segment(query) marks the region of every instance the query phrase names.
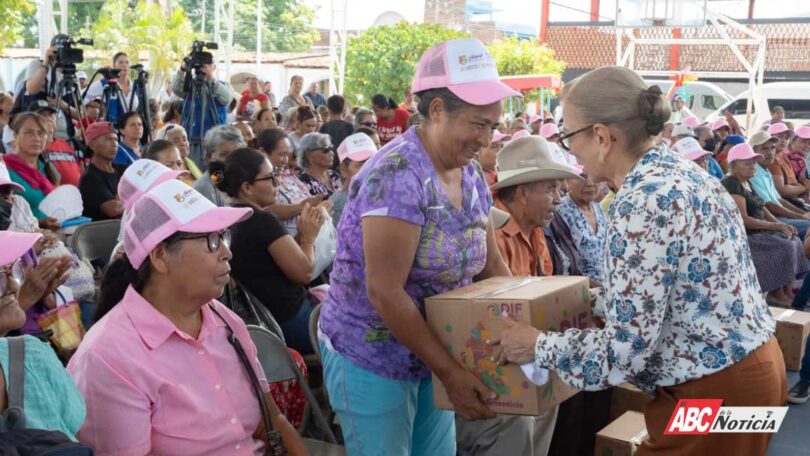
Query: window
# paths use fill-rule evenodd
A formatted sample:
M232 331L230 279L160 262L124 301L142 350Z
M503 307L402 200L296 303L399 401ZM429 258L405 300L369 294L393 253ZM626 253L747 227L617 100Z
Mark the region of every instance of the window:
M768 99L770 111L777 106L782 106L785 111L785 118L790 119L810 119L810 99Z

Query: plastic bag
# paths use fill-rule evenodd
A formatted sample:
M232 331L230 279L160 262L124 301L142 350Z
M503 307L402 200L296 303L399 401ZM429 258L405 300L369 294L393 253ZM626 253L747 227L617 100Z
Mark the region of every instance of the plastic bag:
M332 264L336 256L337 231L332 222L331 217L326 210L322 208L324 215L324 221L316 238L314 244L314 267L309 281L311 281L317 278L328 267Z

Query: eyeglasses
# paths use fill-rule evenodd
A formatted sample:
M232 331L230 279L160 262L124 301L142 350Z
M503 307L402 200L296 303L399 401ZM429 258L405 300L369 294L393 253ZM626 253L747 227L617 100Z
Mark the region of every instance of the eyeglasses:
M258 177L253 179L253 183L259 182L262 181L270 180L271 182L274 187L278 187L280 185L278 175L279 174L275 172L267 176L259 178Z
M231 234L230 230L225 230L220 232L213 232L204 234L184 236L177 240L179 241L201 239L206 239L208 250L213 253L217 252L223 244L230 249L231 241Z
M586 127L580 129L573 132L561 135L558 139L560 144L566 151L570 151L570 138L584 131L592 129L594 126L593 124Z
M25 273L21 260L17 260L10 265L0 268L0 296L4 296L10 293L10 283L12 279L17 282L17 286L21 286L24 281Z
M368 121L364 122L360 122L361 125L368 127L375 128L377 127L377 123L372 121Z

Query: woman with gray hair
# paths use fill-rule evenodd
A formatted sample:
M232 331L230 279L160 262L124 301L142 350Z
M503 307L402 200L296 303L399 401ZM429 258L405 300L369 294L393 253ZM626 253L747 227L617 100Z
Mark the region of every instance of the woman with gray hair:
M218 161L224 161L227 156L236 149L247 147L240 131L236 127L225 125L219 125L208 130L203 141L203 148L206 165L210 167L210 163ZM216 187L216 183L212 181L210 170L207 170L194 184L193 188L219 207L227 206L226 198Z
M355 124L355 128L365 127L374 128L376 129L377 124L375 115L373 111L369 109L365 108L359 108L355 114L354 118Z
M301 138L298 150L298 164L303 170L299 176L300 180L309 187L310 194L314 196L324 194L328 197L341 188L341 181L338 173L331 169L334 159L334 152L329 135L321 133L308 133Z

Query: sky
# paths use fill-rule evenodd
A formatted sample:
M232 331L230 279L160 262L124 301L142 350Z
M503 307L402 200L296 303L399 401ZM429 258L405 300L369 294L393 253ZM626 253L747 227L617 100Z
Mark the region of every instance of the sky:
M364 29L369 27L379 15L388 11L398 12L409 21L422 21L424 17L424 0L344 0L348 3L347 13L347 29ZM497 21L531 26L536 30L539 26L541 11L541 0L493 0L494 10L493 19ZM754 18L772 18L810 16L810 0L756 0ZM591 0L551 0L550 21L589 21L589 11ZM729 14L733 17L742 18L747 17L749 0L709 0L709 8ZM315 26L319 28L329 28L331 20L331 6L333 2L340 4L343 0L302 0L308 6L316 8ZM600 13L600 20L614 20L617 1L634 1L632 0L601 0Z

